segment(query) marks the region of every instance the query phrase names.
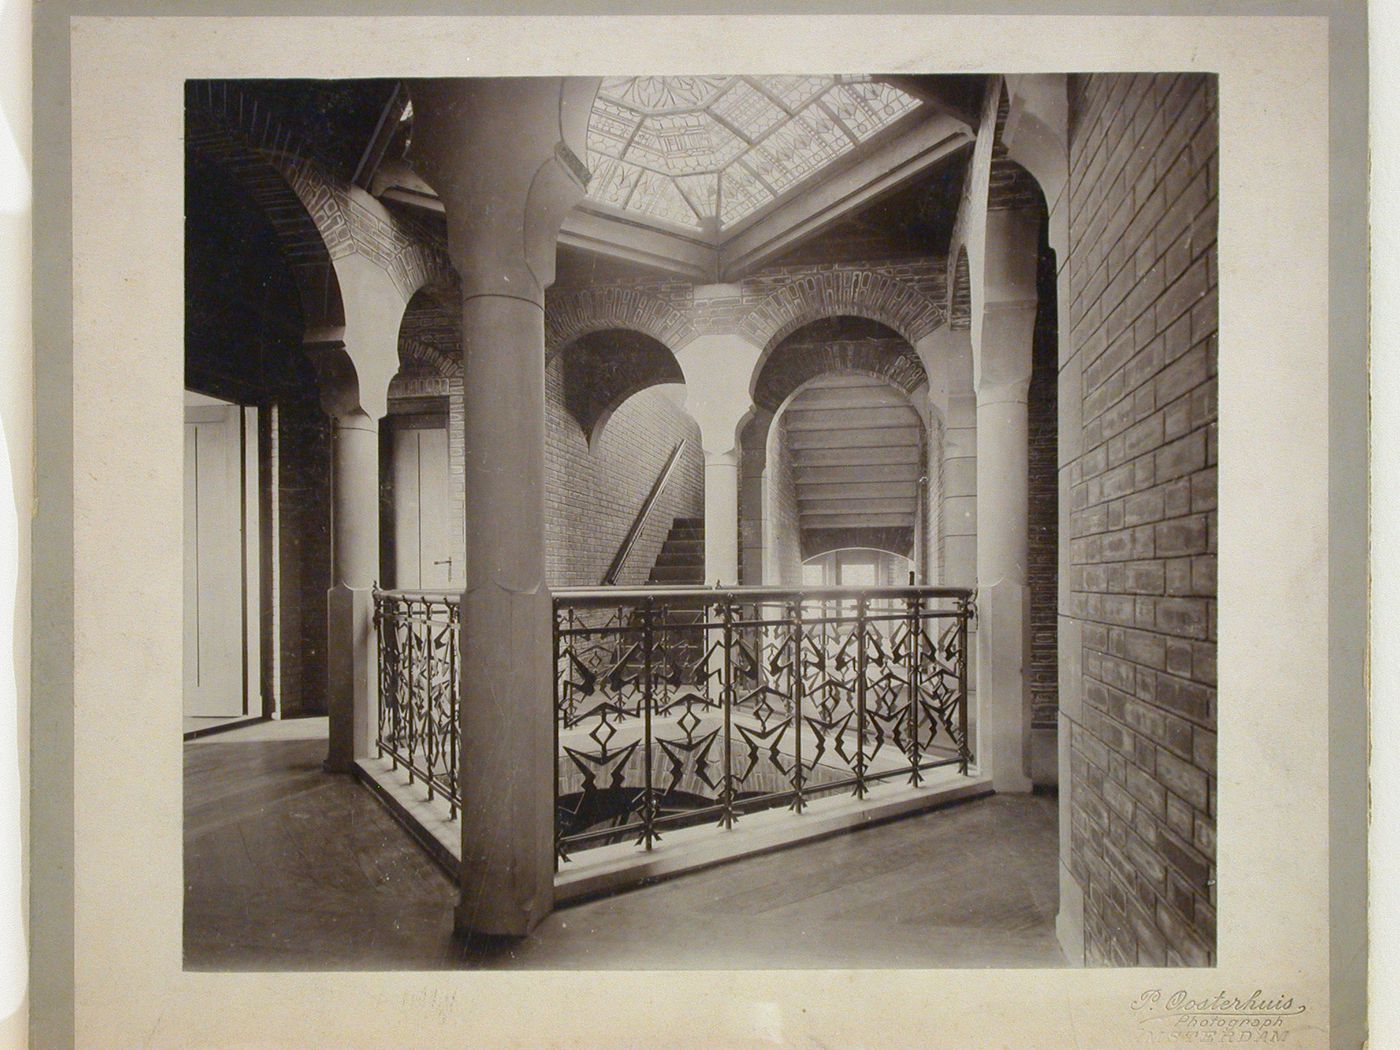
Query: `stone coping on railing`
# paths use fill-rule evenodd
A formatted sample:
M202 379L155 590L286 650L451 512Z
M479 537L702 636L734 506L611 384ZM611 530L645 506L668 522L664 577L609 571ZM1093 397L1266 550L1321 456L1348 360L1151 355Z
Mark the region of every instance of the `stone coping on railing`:
M563 905L622 890L734 860L797 845L869 825L992 794L991 779L972 768L965 777L952 767L930 770L917 788L901 783L875 783L863 800L846 794L813 800L799 816L784 807L754 813L727 831L706 825L670 830L648 851L629 842L579 851L555 876L555 905ZM356 762L357 774L442 869L456 881L461 856L460 825L449 819L445 800L427 801L388 760L373 758Z

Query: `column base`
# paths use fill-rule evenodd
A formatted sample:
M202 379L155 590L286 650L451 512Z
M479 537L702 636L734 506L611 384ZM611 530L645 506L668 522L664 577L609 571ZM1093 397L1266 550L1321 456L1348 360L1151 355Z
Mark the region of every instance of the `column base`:
M979 703L978 757L983 769L991 775L997 793L1030 793L1033 788L1028 762L1030 745L1024 677L1026 642L1024 631L1029 590L1020 584L1001 581L977 592L976 668Z
M520 592L489 581L465 593L462 606L461 767L462 790L460 895L453 922L458 936L526 937L554 906L555 765L552 620L554 603L547 590Z
M1056 936L1068 962L1073 966L1085 966L1084 941L1084 902L1082 889L1062 862L1059 866L1060 902L1056 918Z
M370 755L377 721L377 652L373 621L374 607L372 588L355 588L337 586L328 590L327 669L328 752L322 768L327 772L352 773L355 759Z

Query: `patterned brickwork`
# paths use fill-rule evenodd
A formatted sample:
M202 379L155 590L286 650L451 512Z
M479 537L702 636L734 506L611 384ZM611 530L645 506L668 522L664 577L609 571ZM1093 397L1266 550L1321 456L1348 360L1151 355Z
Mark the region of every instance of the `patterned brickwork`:
M1082 706L1072 727L1070 871L1084 891L1085 955L1092 964L1210 965L1215 959L1216 683L1216 305L1217 103L1215 78L1203 75L1071 77L1069 297L1066 358L1078 354L1082 371L1082 455L1069 465L1072 590L1068 614L1082 623Z
M551 288L546 296L547 343L551 354L582 334L606 328L630 328L648 334L675 351L702 334L734 332L761 347L768 348L805 324L827 317L848 315L868 318L886 325L911 343L940 326L946 317L947 282L942 259L914 259L859 261L839 264L766 267L735 284L709 288L678 279L641 278L602 286Z
M341 181L310 156L265 106L260 109L234 85L218 81L192 82L187 97L188 146L223 164L247 185L281 235L294 268L305 268L303 298L312 302L327 291L324 274L326 263L354 253L369 258L388 273L405 300L429 281L454 281L443 235L435 226L388 211L379 202ZM313 307L307 315L320 316Z
M961 247L957 257L950 296L949 317L949 326L951 330L970 331L972 324L971 284L968 259L965 247Z
M1011 159L1003 137L1010 106L1009 95L1003 84L999 97L988 187L988 210L1010 210L1045 206L1043 195L1037 181L1021 165Z
M606 286L597 288L551 290L546 297L546 351L552 356L579 338L593 332L610 329L625 329L641 332L674 350L693 337L694 329L686 315L668 300L643 287Z
M819 376L836 372L857 372L886 380L910 395L927 381L922 364L913 349L903 339L875 339L828 341L813 341L790 339L779 346L763 365L754 392L755 404L770 411L777 411L782 402L804 383Z
M937 295L930 296L915 282L875 268L842 267L802 273L779 285L748 311L740 323L740 329L756 346L771 347L802 326L819 319L838 316L862 316L887 325L912 344L942 324L946 318Z

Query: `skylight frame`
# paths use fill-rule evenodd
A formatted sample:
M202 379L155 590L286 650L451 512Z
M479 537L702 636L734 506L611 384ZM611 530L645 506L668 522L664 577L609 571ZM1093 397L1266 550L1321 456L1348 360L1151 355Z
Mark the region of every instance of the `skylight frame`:
M835 166L840 166L927 107L921 98L866 75L709 75L677 78L653 77L607 78L589 122L588 165L605 179L590 186L589 205L623 218L717 240L722 235L732 235ZM746 199L737 210L726 203L726 182L731 194L743 185ZM899 108L882 120L867 94ZM703 155L701 139L719 134L719 149L708 158ZM670 160L667 144L678 144Z

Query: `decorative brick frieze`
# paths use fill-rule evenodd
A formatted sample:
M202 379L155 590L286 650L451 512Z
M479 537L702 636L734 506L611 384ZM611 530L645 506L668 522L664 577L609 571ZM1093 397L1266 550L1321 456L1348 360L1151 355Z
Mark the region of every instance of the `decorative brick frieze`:
M966 247L959 247L951 289L948 314L950 330L970 331L972 324L971 282Z
M607 329L628 329L646 334L674 351L693 336L694 326L686 314L666 299L643 288L620 285L611 285L594 288L552 290L546 294L546 352L551 357L584 335Z
M923 366L914 350L903 339L868 339L810 342L799 339L790 339L777 347L764 363L755 387L754 398L757 406L775 412L787 398L806 382L821 375L836 372L857 372L883 379L910 395L928 381Z
M269 111L246 100L237 85L226 82L192 82L187 98L189 145L222 164L246 186L265 211L284 244L294 268L303 265L320 266L353 253L369 258L388 273L405 300L426 283L453 279L443 234L427 223L405 219L339 179L310 157Z
M880 322L895 331L912 344L944 323L946 317L940 302L926 294L911 281L868 267L843 267L817 270L800 275L776 288L745 313L738 328L753 344L764 347L773 346L802 326L820 319L841 316L863 317Z
M644 278L598 286L551 288L546 297L546 344L551 354L586 333L611 328L641 330L676 351L699 335L732 332L761 347L770 347L807 323L834 316L861 316L886 325L912 343L946 322L947 281L943 259L922 258L766 268L730 286L697 286L685 281Z

